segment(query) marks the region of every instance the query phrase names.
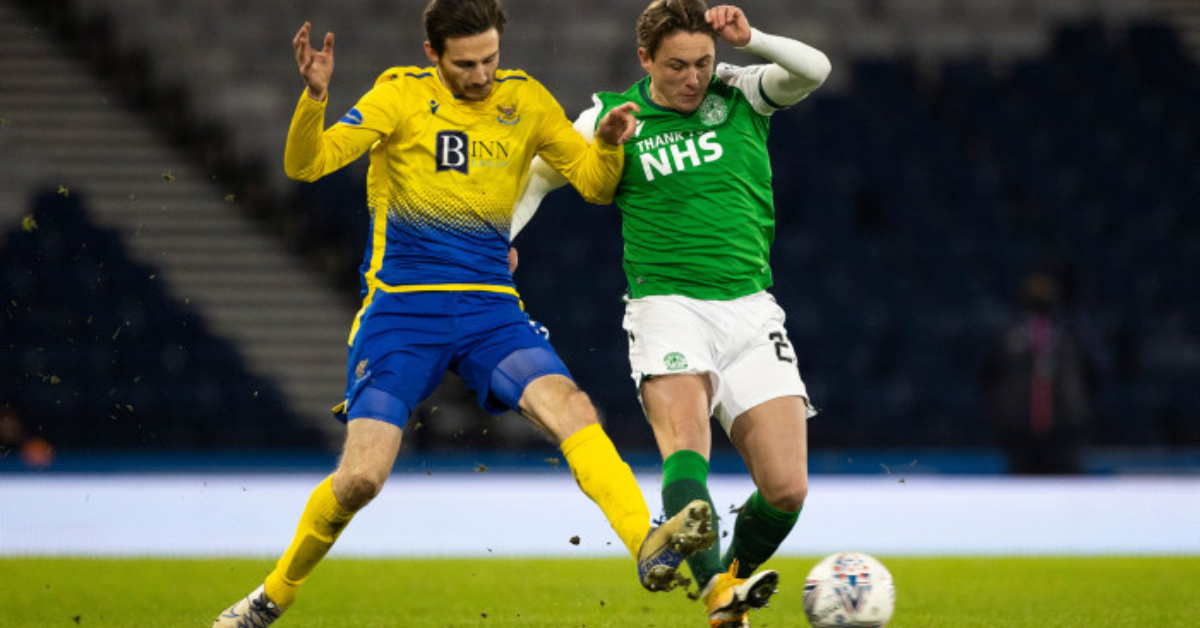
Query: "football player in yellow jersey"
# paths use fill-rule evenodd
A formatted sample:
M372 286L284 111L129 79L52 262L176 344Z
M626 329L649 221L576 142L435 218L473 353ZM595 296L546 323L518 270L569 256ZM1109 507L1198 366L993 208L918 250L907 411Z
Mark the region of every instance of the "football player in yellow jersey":
M564 175L589 201L608 202L623 165L621 145L634 133L636 104L616 108L599 122L592 146L573 129L560 106L539 83L521 71L498 71L500 38L507 19L497 0L432 0L425 11L426 52L432 67L393 67L336 125L324 130L324 109L334 62L334 35L328 32L320 52L309 45L310 24L305 23L292 42L305 87L294 114L285 152L285 168L291 178L312 181L343 166L370 150L368 196L372 230L362 268L363 305L351 329L345 401L335 410L347 426L347 438L338 468L311 493L291 544L260 587L222 612L213 627L269 626L295 601L297 590L355 514L378 494L395 464L408 414L435 388L447 368L455 372L477 393L479 404L493 412L517 409L559 445L580 488L599 506L635 560L641 584L649 590L670 590L677 582L677 568L685 557L712 544L710 505L699 499L657 528L651 526L649 511L634 477L599 424L596 411L542 334L537 332L521 308L509 265L510 226L514 204L535 155Z

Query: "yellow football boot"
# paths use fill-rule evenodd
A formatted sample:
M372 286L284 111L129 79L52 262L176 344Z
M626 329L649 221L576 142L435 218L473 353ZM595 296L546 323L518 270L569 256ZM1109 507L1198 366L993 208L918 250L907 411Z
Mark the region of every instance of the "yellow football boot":
M771 596L778 591L778 573L772 570L765 570L744 579L736 578L738 563L734 560L729 571L712 577L700 595L706 606L710 628L749 628L748 610L765 607Z

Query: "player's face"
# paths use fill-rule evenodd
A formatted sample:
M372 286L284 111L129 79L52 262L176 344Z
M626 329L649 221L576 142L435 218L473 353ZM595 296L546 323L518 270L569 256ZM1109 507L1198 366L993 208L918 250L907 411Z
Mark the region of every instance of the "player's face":
M482 101L489 96L494 83L494 75L499 63L499 34L494 28L483 33L464 37L448 38L445 42L445 49L439 56L426 41L425 48L428 57L436 66L443 84L454 94L467 101Z
M644 70L651 76L650 92L652 100L657 104L685 113L693 112L699 107L707 92L715 61L715 42L710 34L676 31L663 39L653 58L643 49L637 50Z

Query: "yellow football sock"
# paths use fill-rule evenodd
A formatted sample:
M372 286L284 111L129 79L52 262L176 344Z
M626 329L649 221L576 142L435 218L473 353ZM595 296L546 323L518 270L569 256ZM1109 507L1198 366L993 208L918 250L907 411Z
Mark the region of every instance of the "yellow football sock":
M283 608L290 606L295 599L299 585L303 582L332 546L341 532L355 514L340 507L333 493L331 475L314 489L301 516L296 533L291 544L279 560L275 568L265 579L265 592L270 599Z
M609 522L631 554L636 560L641 544L649 532L650 515L643 496L630 468L620 457L610 439L599 424L593 424L580 430L562 442L561 449L579 486L603 511Z

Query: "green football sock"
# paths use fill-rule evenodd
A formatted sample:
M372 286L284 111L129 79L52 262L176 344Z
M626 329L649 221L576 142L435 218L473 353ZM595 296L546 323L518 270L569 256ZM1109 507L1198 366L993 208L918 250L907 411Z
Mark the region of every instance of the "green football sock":
M727 570L735 558L739 561L737 578L745 578L751 575L773 555L794 527L800 515L800 511L792 512L783 511L771 506L759 492L755 491L743 506L736 520L733 537L729 548L721 562Z
M687 504L696 499L701 499L713 505L706 483L709 469L708 461L698 452L687 450L680 450L668 457L663 463L663 485L662 492L664 509L668 518L682 511ZM686 559L698 587L702 589L711 577L722 572L719 543L714 543L712 547L694 554ZM718 519L713 508L712 533L718 534Z

